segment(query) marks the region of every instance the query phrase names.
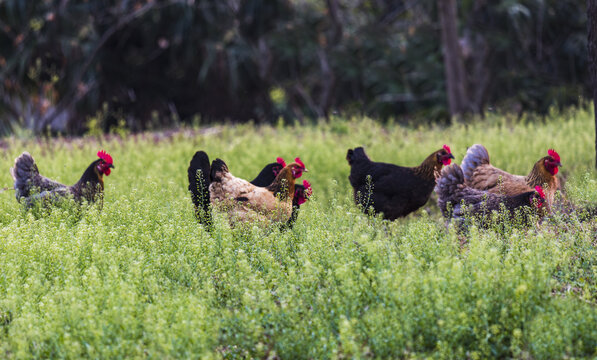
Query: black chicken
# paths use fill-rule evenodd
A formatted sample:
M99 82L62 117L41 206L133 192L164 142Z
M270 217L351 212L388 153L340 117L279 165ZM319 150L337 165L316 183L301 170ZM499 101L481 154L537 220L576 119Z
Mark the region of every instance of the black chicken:
M432 153L418 167L404 167L391 164L371 161L362 147L348 150L346 158L351 168L349 180L354 190L354 200L357 205L362 205L362 211L366 212L372 207L375 213L383 213L384 219L393 220L399 217L403 217L423 206L428 200L435 186L435 179L442 167L449 164L454 157L448 146L444 144L443 148Z

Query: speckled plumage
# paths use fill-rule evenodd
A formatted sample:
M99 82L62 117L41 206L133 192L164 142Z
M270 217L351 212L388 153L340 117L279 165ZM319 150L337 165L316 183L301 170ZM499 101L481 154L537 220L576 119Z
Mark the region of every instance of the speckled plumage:
M197 151L190 162L188 170L189 189L195 207L198 220L205 225L211 225L211 197L210 186L212 181L211 176L211 167L208 155L203 151ZM271 185L275 180L277 176L286 165L282 158L278 158L277 162L271 163L265 166L256 178L250 182L254 186L265 188ZM308 195L304 185L295 184L294 196L292 200L292 213L285 223L285 227L292 228L298 216L300 205L299 201L305 201ZM259 220L266 220L266 216L259 216L255 214L252 218L244 213L248 209L236 210L232 210L229 205L231 214L242 221ZM222 201L218 201L218 206L222 206ZM239 208L250 206L241 204Z
M475 144L469 148L461 164L466 185L475 189L487 191L491 193L507 195L512 196L531 191L537 186L542 186L545 190L548 203L552 204L554 200L556 190L559 188L559 180L546 169L545 162L551 159L550 155L542 158L535 163L529 174L525 176L519 175L514 175L491 165L487 149L482 144Z
M508 211L512 213L517 209L526 206L528 207L533 206L533 199L541 197L534 191L529 191L511 196L507 195L498 194L469 187L465 182L465 174L459 165L453 164L443 169L436 185L435 190L438 195L438 204L444 217L449 218L461 219L467 212L471 215L476 216L483 216L488 215L493 211L499 211L502 205Z
M226 164L220 159L216 159L211 164L209 192L211 204L227 212L231 217L233 221L248 221L284 223L292 216L292 204L295 188L295 179L292 173L292 168L300 166L296 163L289 164L279 172L272 183L266 187L255 186L248 181L234 176L230 172Z

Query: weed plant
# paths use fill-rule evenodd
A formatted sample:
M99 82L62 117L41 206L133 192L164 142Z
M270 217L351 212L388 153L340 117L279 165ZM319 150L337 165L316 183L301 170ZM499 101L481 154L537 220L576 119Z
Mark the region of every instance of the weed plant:
M179 132L50 140L4 139L0 165L0 185L10 187L13 183L8 170L17 155L26 150L34 156L43 175L72 185L101 148L111 153L116 167L106 181L103 209L95 205L79 207L67 202L48 211L26 211L15 201L13 190L0 193L0 358L36 358L266 358L297 359L354 358L591 358L597 356L597 221L563 213L525 227L498 216L499 224L486 229L471 225L464 235L445 225L433 198L421 211L392 223L367 215L354 206L345 157L348 148L363 145L374 160L413 166L444 144L449 144L459 163L469 145L482 142L489 150L494 165L522 175L551 147L561 154L568 198L575 203L596 202L592 113L572 109L538 122L516 121L492 114L482 122L441 127L409 128L391 124L383 126L369 119L335 119L316 125L277 127L245 125L183 130ZM251 180L263 166L281 156L288 160L299 155L311 171L303 176L313 184L314 196L303 207L294 228L283 232L249 225L229 226L225 214L214 213L214 230L210 233L197 223L187 189L186 169L194 152L201 149L226 161L233 174Z

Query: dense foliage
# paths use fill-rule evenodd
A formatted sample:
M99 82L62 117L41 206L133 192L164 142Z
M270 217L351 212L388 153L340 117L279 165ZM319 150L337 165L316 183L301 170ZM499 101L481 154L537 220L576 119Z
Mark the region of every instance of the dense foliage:
M382 126L369 119L342 120L337 118L317 126L274 127L245 125L186 130L169 134L146 133L125 138L119 136L30 141L10 138L2 142L0 185L10 186L9 166L20 152L30 150L43 174L67 183L74 183L100 147L112 153L116 168L106 180L106 196L102 212L94 207L80 211L66 203L45 216L20 209L10 190L0 194L0 348L3 358L269 358L317 359L334 358L579 358L596 356L597 342L597 223L559 216L527 230L505 223L497 229L471 230L465 237L445 228L433 201L411 217L390 223L365 216L352 204L345 153L347 148L365 144L372 159L414 166L444 143L449 143L458 163L472 142L486 144L496 165L516 173L525 173L549 146L561 153L568 196L577 203L597 201L592 159L591 112L573 111L548 118L545 123L515 123L509 118L494 117L475 125L410 129L395 125ZM230 228L220 213L212 235L197 224L187 190L186 168L194 152L200 148L226 160L233 173L249 179L277 156L288 158L300 155L310 170L305 176L313 185L315 196L303 206L295 229L284 232L247 227Z
M69 133L81 133L88 127L103 129L121 125L136 131L193 120L212 121L220 120L274 122L280 117L304 119L326 117L333 113L362 114L384 119L395 117L424 121L446 119L446 99L441 38L435 1L309 0L233 0L211 1L181 0L143 0L35 1L7 0L0 2L0 133L6 133L18 125L40 132L51 129ZM479 1L459 0L459 39L468 77L467 85L475 110L482 112L497 106L514 112L528 110L545 113L552 104L564 105L577 102L579 97L587 94L585 1L575 0L527 0Z

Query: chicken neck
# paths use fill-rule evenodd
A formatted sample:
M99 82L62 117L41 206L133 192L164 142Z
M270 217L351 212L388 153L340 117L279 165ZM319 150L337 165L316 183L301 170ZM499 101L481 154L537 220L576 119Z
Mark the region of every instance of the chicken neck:
M549 187L552 186L553 177L546 168L544 164L545 158L542 158L534 164L533 168L529 174L525 179L527 184L532 188L536 186L542 186L547 183Z
M274 195L279 196L282 200L286 200L288 198L293 199L295 190L295 179L292 174L290 167L284 167L278 174L272 183L265 188L274 193Z
M414 174L428 181L434 181L439 174L442 168L442 164L438 162L436 152L435 152L430 155L418 166L413 168Z
M104 185L103 176L96 167L98 160L89 165L81 177L78 182L71 187L73 194L77 197L84 196L87 200L92 201L98 191L103 193L104 189Z

